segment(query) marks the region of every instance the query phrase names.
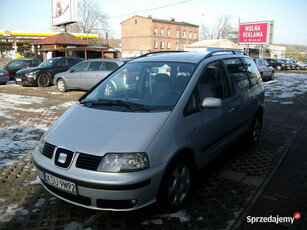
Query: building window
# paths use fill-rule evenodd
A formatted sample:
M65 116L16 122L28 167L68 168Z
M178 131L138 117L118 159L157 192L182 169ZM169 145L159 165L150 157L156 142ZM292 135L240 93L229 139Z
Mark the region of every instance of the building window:
M167 36L170 37L170 29L168 29L167 32Z
M178 29L176 32L176 37L179 38L180 32Z
M192 32L189 32L189 39L192 39Z
M186 44L184 42L182 47L183 49L184 50L185 50Z
M186 38L186 33L187 32L183 31L183 38Z
M162 27L160 31L161 36L164 36L164 29Z
M177 41L176 46L176 50L178 51L180 49L179 44Z
M170 49L171 47L170 42L167 42L167 48Z
M157 33L157 28L154 28L154 34L156 37Z
M198 33L194 32L194 39L197 39L197 34Z
M137 19L135 19L135 24L137 24Z
M158 48L158 42L156 41L154 41L154 48Z
M161 42L160 44L160 48L163 49L164 49L164 42Z

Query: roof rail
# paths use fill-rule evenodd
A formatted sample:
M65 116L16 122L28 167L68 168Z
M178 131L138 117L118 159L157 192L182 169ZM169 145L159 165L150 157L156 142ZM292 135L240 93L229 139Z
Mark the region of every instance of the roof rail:
M236 50L229 49L226 49L222 50L217 50L209 52L204 58L205 59L213 56L213 54L218 53L222 53L220 52L227 53L236 54L241 53L239 54L247 55L245 52Z
M175 51L169 50L171 51L157 51L151 52L151 51L142 55L141 55L135 58L139 58L148 56L157 54L168 53L173 53L188 52L186 51Z

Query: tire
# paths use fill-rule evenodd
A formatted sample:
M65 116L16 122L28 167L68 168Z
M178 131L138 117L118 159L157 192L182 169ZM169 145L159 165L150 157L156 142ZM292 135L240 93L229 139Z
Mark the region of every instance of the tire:
M48 87L50 85L51 81L50 77L46 74L42 74L38 76L37 83L39 87Z
M105 87L104 95L108 97L113 96L115 92L114 85L113 87L112 83L107 83Z
M57 83L57 87L60 92L66 92L67 91L67 87L66 82L62 79L58 79Z
M262 116L261 116L258 114L257 114L254 119L247 136L247 141L250 145L254 145L258 143L260 138L262 126Z
M165 173L161 183L157 199L160 206L162 208L172 212L180 209L183 205L191 189L191 182L192 176L191 165L186 159L179 157L172 162L168 167Z
M270 80L274 80L274 71L272 71L272 73L270 77Z

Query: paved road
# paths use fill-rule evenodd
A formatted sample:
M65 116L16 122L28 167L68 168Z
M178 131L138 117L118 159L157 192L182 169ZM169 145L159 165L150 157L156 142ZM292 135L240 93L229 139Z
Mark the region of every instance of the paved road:
M247 216L267 216L271 215L288 216L293 216L294 212L300 212L302 216L301 220L295 221L294 225L285 225L291 229L304 229L307 213L303 201L307 200L305 193L306 185L306 158L304 148L306 149L306 123L307 111L306 107L307 93L302 90L307 75L303 74L302 80L296 76L292 78L296 85L294 91L298 92L295 97L287 96L279 97L290 87L287 81L293 75L281 74L276 74L276 81L264 83L267 90L267 99L264 119L265 123L260 143L254 147L245 146L239 143L213 162L204 170L197 175L197 182L193 189L191 196L183 210L173 214L163 213L154 205L138 211L117 213L90 210L71 205L54 197L44 190L37 179L31 156L31 151L44 131L62 114L69 105L71 101L76 99L83 93L79 92L73 92L69 95L58 94L54 88L41 89L10 86L0 86L0 219L0 229L233 229L237 228L250 229L262 229L264 225L268 229L278 228L284 225L252 224L247 223ZM280 203L282 199L288 199L289 203ZM291 207L285 213L282 208L287 209L291 203ZM291 180L293 174L297 175L296 179ZM284 166L284 162L291 162ZM289 198L292 190L293 196Z

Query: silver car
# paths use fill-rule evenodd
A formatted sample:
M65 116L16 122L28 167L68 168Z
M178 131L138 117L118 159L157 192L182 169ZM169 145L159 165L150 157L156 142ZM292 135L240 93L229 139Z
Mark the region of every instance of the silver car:
M104 78L113 71L122 65L129 61L126 59L92 59L94 60L89 60L78 63L67 71L56 74L53 81L54 85L56 85L59 91L64 92L71 89L88 90Z
M118 69L80 98L43 136L33 154L34 163L37 169L37 173L47 191L59 198L76 205L93 209L124 211L138 209L158 201L165 208L172 211L182 207L190 191L193 173L201 168L235 142L245 137L251 145L258 141L262 125L264 105L264 89L259 72L253 60L245 55L214 52L208 53L178 53L158 54L133 60ZM109 92L108 85L113 84L120 85L120 90ZM162 71L167 66L168 72Z
M266 60L260 58L256 58L254 59L258 68L260 73L263 80L273 80L274 78L274 68L268 64Z

